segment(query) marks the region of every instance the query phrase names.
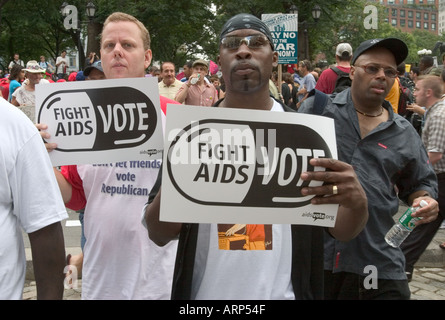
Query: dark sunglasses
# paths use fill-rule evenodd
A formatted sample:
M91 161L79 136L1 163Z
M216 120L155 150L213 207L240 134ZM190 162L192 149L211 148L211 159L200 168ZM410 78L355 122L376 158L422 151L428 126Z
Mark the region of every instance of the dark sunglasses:
M224 37L221 41L221 45L226 49L232 50L237 49L241 46L242 43L245 43L249 48L254 49L258 49L263 47L267 45L272 45L268 39L263 35L251 35L249 36L242 37L238 36L228 36Z

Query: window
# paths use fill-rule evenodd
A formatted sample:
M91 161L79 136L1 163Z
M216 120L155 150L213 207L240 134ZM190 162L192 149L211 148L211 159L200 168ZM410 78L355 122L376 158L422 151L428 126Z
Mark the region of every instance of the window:
M413 18L413 11L408 11L408 18Z
M400 12L400 17L405 17L405 10L401 9Z
M426 30L430 29L429 28L429 23L428 22L424 22L424 24L423 28Z
M435 13L431 13L431 19L432 21L436 21L436 14Z
M418 21L416 21L416 27L417 29L421 29L421 23Z
M391 19L391 22L392 26L397 26L397 19Z
M409 28L413 28L413 21L412 20L408 20L408 26Z
M391 10L392 12L392 16L395 17L397 16L397 9L393 9Z
M428 13L424 13L424 20L428 20L429 18L429 14Z
M405 27L405 21L406 20L402 19L398 22L400 22L400 26L403 27Z
M431 30L436 30L436 23L431 23Z
M416 19L419 19L420 21L421 17L421 12L416 12Z

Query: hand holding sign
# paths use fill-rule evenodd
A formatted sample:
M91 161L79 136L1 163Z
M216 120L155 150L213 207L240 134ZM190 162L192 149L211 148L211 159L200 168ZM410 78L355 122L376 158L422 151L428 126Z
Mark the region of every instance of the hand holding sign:
M317 195L310 201L314 204L341 204L342 206L351 208L357 205L356 199L360 199L364 192L359 182L355 172L352 166L344 162L333 159L314 158L310 160L310 164L316 167L322 167L326 169L325 171L320 171L304 172L301 176L302 180L308 181L315 180L324 182L321 186L309 187L303 187L300 192L304 195Z
M335 227L330 229L330 233L338 240L343 241L348 241L356 236L363 228L367 222L368 214L367 210L362 210L368 207L366 194L358 179L358 178L352 166L344 162L332 159L323 159L319 158L310 160L311 165L324 168L327 170L315 172L304 172L300 177L306 181L324 181L323 185L314 187L306 187L302 188L301 193L308 196L313 195L317 196L311 199L312 204L318 205L325 204L340 204L336 222Z
M55 143L49 143L45 141L49 141L47 140L51 138L51 136L47 130L48 128L47 124L39 123L37 125L36 123L37 130L38 129L43 140L46 148L48 152L50 152L57 148L57 144Z

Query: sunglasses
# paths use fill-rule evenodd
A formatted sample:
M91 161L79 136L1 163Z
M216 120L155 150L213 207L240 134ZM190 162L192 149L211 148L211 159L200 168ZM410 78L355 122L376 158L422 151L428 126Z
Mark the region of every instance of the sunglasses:
M382 68L386 77L392 78L396 78L398 74L397 70L396 70L392 68L386 68L376 65L368 64L370 65L365 65L359 66L361 65L355 65L355 67L359 67L363 69L366 73L373 75L376 75Z
M237 36L229 36L225 37L221 40L221 44L223 48L231 50L237 49L242 45L240 44L245 43L249 48L254 49L258 49L263 47L267 45L271 45L272 46L269 40L263 35L252 35L243 37Z

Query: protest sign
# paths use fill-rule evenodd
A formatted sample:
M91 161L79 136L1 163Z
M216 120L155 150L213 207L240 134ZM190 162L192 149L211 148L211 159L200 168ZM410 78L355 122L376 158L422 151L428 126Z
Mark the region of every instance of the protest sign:
M156 79L144 78L137 78L58 83L49 85L38 85L36 91L36 122L48 125L48 131L51 137L44 142L57 143L57 149L49 153L53 166L77 164L89 164L110 163L115 161L134 160L147 160L160 159L163 147L162 124L158 85Z
M319 167L313 168L309 163L310 159L316 157L337 158L334 122L329 118L304 114L224 108L208 108L179 105L168 105L167 114L160 217L161 221L206 223L289 224L305 224L323 226L334 226L338 205L312 205L310 201L314 197L301 195L301 187L322 185L320 181L307 182L300 179L301 172L326 169Z
M297 51L298 45L298 14L262 14L262 20L269 28L272 34L275 50L279 56L279 64L294 64L298 63Z

